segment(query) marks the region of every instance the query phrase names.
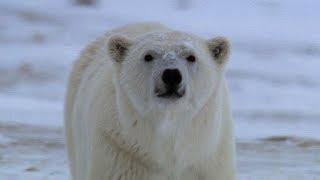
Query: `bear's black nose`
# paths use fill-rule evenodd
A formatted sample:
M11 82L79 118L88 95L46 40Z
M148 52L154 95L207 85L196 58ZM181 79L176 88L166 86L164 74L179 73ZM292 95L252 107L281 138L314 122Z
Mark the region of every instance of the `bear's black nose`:
M177 69L168 69L164 70L164 71L162 75L162 79L165 84L171 88L177 88L180 83L181 83L182 79L182 77L180 71Z

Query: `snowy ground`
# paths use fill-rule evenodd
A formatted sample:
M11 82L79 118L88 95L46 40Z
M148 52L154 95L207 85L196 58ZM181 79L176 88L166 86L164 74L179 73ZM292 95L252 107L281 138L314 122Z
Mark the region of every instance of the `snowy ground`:
M238 169L238 179L243 180L257 179L276 180L289 179L298 180L302 179L313 180L320 179L320 129L320 89L320 26L318 22L320 18L320 2L308 0L303 1L295 0L259 0L255 1L247 0L237 2L229 0L216 2L207 0L193 1L190 9L178 10L175 1L163 1L155 2L143 0L128 2L122 0L107 1L94 8L75 7L62 0L51 1L47 0L35 1L1 0L0 5L0 171L0 179L67 179L68 175L64 146L62 122L62 107L67 74L72 62L86 43L106 30L126 23L144 20L160 21L177 29L196 33L204 37L223 35L228 37L232 42L233 52L228 66L227 77L230 88L236 126Z

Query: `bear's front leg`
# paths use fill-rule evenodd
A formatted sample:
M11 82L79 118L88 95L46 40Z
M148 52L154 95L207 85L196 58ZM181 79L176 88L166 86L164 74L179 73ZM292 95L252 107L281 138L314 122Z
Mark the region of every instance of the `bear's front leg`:
M120 148L115 144L111 142L104 136L100 135L95 137L95 141L93 144L90 154L89 170L87 180L150 180L151 174L149 174L147 169L139 164L139 162L136 162L134 158L132 158L128 152Z
M178 179L183 180L234 180L234 172L232 172L223 168L217 167L215 165L215 167L209 164L205 164L207 165L198 165L198 166L186 169L182 174L182 176Z

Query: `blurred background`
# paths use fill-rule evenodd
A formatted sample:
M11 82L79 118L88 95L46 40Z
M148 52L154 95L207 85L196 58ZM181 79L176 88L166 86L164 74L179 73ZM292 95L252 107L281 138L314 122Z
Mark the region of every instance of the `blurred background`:
M320 25L320 0L248 0L236 1L226 0L222 1L212 0L160 0L156 1L144 0L129 1L121 0L26 0L0 0L0 176L0 180L39 179L68 179L68 169L64 147L63 122L63 103L67 77L72 63L87 43L106 31L117 26L139 21L157 21L176 29L193 33L208 38L220 35L226 36L231 42L233 49L227 69L227 80L230 89L237 143L237 158L238 180L267 180L300 179L315 180L320 179Z

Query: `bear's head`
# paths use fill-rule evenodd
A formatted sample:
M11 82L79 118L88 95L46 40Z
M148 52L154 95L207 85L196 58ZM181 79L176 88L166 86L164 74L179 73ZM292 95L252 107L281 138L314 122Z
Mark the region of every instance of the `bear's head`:
M148 114L150 112L155 111L180 113L189 116L196 113L218 89L223 72L224 66L228 58L229 52L229 43L225 38L219 37L207 40L190 34L174 31L168 32L156 32L147 34L134 39L131 39L122 35L115 35L109 38L108 43L109 54L114 63L117 68L117 78L120 87L130 100L134 108L142 115Z

